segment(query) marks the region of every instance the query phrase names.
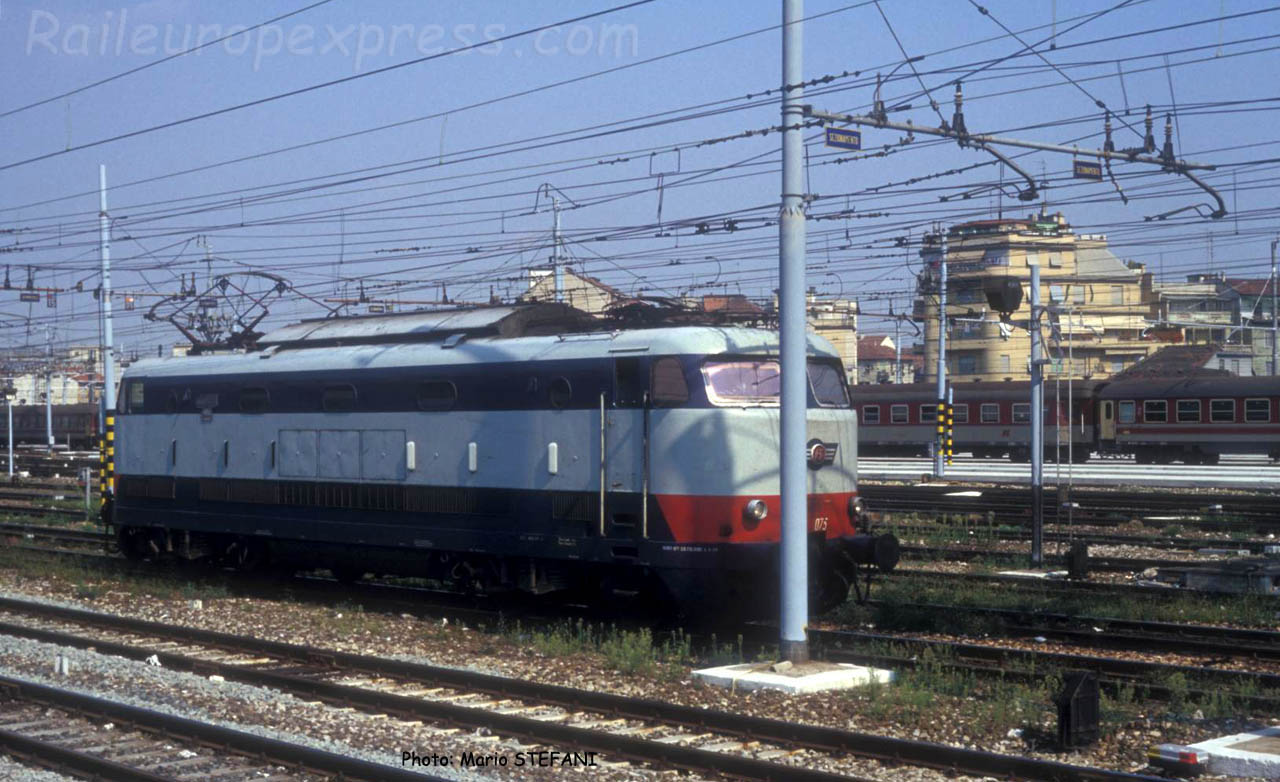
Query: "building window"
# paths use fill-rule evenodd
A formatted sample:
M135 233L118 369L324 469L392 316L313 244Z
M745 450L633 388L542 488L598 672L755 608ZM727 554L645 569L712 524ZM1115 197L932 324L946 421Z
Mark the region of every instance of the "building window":
M880 424L880 409L879 405L866 405L862 407L863 415L862 422L865 424Z
M957 359L957 370L958 374L975 374L977 371L977 357L973 355L960 355Z
M1001 354L999 357L999 372L1008 373L1011 371L1011 356L1008 354Z
M993 248L985 250L983 258L983 265L987 267L998 266L1009 267L1009 253L1008 249L1002 248Z
M1131 424L1135 423L1136 417L1135 401L1127 400L1118 402L1118 423L1123 424Z
M1118 285L1111 285L1111 305L1124 305L1124 286Z
M1078 284L1072 287L1073 300L1075 304L1079 304L1082 305L1086 303L1086 286Z
M1051 284L1049 287L1049 296L1051 302L1061 302L1065 301L1064 290L1063 286L1058 284Z
M1016 424L1025 424L1030 422L1031 418L1031 407L1029 403L1016 403L1012 405L1012 421Z
M1201 402L1198 400L1177 400L1177 421L1180 423L1199 423L1201 420Z
M1271 419L1271 404L1269 399L1261 398L1245 399L1245 422L1269 422Z
M1026 252L1026 264L1028 267L1040 264L1039 263L1039 255L1037 250L1030 250Z
M1000 420L999 405L995 403L983 403L980 408L980 419L982 424L998 424Z
M923 404L920 406L919 421L921 423L935 423L937 419L936 412L936 405L930 404Z
M1217 399L1211 400L1210 409L1210 418L1211 422L1223 422L1230 423L1235 421L1235 400L1229 399Z
M1163 423L1167 422L1167 402L1164 400L1144 401L1144 422L1149 423Z
M891 406L891 423L898 424L903 424L908 423L908 406L904 404L895 404Z
M1113 358L1111 361L1111 372L1114 374L1122 372L1124 368L1124 361L1120 358Z
M1062 254L1059 252L1050 252L1048 255L1048 267L1057 268L1062 266Z
M968 405L966 404L953 405L952 412L953 423L959 424L968 423Z

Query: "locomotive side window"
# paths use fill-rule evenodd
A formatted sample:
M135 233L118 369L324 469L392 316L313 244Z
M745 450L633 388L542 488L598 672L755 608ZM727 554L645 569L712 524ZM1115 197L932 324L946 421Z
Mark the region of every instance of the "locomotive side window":
M322 392L322 409L327 412L347 412L355 409L357 396L354 386L349 385L328 386Z
M955 404L952 408L953 423L957 424L968 423L968 404Z
M908 405L902 404L895 404L891 406L891 423L900 424L908 423L909 419L908 412Z
M556 377L549 384L548 396L550 404L555 408L560 409L565 408L571 400L572 392L569 381L563 377Z
M239 410L244 413L263 413L269 408L269 392L263 388L245 388L240 390L238 398Z
M690 394L683 367L678 359L671 357L666 357L655 360L651 368L651 399L657 407L676 407L688 402Z
M1031 407L1029 403L1016 403L1012 405L1012 422L1016 424L1022 423L1023 424L1031 422Z
M635 357L618 357L614 362L615 387L614 392L614 405L620 407L637 407L643 404L644 392L646 388L640 359Z
M1168 418L1167 411L1167 402L1163 400L1144 401L1143 416L1145 423L1162 423L1167 422Z
M701 369L708 398L713 405L724 406L752 405L757 406L778 405L780 397L780 371L778 362L773 360L754 361L750 360L734 361L707 361Z
M880 409L879 405L864 405L862 408L862 422L865 424L880 424Z
M416 404L420 410L429 411L440 411L452 409L457 399L457 388L451 381L438 380L419 383L416 389Z
M125 392L122 396L124 400L124 408L121 412L127 414L143 412L144 402L144 386L142 381L137 380L127 382Z
M845 408L849 407L849 401L843 380L840 371L834 366L830 364L811 361L807 364L808 379L815 398L821 407L838 407Z
M1246 422L1269 422L1271 419L1271 403L1269 399L1263 398L1245 399L1245 418Z
M1197 423L1201 421L1201 404L1200 400L1177 400L1177 421L1180 423Z
M1000 420L999 404L995 403L983 403L980 408L980 417L981 423L988 424L998 424Z
M1123 424L1131 424L1135 423L1136 417L1135 402L1131 400L1127 400L1118 402L1118 423Z
M1229 399L1217 399L1211 400L1210 407L1210 418L1211 422L1223 422L1230 423L1235 421L1235 400Z
M921 423L935 423L937 418L936 409L936 405L930 404L923 404L920 406L919 421Z

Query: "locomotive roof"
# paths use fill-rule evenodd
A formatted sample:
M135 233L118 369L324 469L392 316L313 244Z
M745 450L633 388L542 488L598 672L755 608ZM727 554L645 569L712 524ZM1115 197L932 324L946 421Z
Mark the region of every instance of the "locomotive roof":
M341 345L326 341L315 347L308 345L296 347L279 343L259 352L215 354L170 358L143 359L130 366L126 375L173 376L192 374L238 374L348 368L354 370L385 367L501 363L518 361L578 359L633 355L778 355L779 337L776 331L735 326L673 326L665 327L505 337L490 332L453 340L389 342ZM807 340L807 355L838 359L838 354L826 340L810 333Z
M1280 395L1280 376L1261 376L1245 377L1225 375L1205 375L1203 376L1151 377L1112 381L1102 391L1099 398L1110 399L1153 397L1261 396L1271 396Z

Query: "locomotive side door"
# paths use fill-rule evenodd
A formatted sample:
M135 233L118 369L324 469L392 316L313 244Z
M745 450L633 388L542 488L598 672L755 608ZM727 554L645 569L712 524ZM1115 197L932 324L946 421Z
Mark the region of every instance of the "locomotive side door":
M1115 411L1114 402L1110 400L1104 400L1099 403L1100 413L1100 432L1099 439L1102 441L1114 441L1116 436Z
M614 379L611 398L605 400L602 433L603 459L603 509L600 535L617 538L639 538L647 536L647 485L648 477L647 450L649 413L647 361L639 356L620 356L614 359Z

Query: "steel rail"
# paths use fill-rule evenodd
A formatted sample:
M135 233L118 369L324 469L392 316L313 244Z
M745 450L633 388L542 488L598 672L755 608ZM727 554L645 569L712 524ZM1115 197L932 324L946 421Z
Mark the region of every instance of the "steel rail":
M447 782L443 777L426 775L318 749L139 707L0 674L0 697L35 702L74 712L133 725L142 730L218 748L226 748L237 754L326 775L380 782Z
M475 672L242 637L201 629L180 627L0 597L0 609L182 641L313 665L406 679L416 683L479 692L494 696L720 733L751 740L829 752L846 752L860 757L1004 779L1052 782L1155 782L1156 777L824 727L519 680ZM701 771L711 770L744 779L777 780L845 780L849 777L687 747L597 732L528 718L318 681L261 669L182 657L172 653L16 625L0 629L69 646L93 647L102 652L138 659L154 654L165 667L189 669L202 674L217 673L226 678L404 717L490 730L535 741L600 752L649 763Z
M61 772L68 771L93 779L110 780L114 782L175 782L175 778L153 773L126 765L103 757L70 749L54 743L33 738L8 730L0 729L0 750L23 763Z

